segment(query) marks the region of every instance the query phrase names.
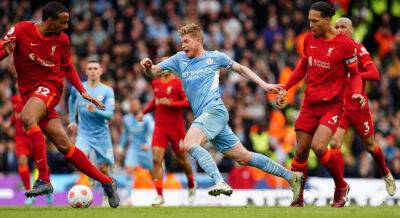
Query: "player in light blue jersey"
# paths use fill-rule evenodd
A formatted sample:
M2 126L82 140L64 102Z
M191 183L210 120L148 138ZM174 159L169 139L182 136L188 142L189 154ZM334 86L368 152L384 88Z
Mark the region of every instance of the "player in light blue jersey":
M70 123L67 128L73 133L77 131L76 146L89 155L89 152L94 151L96 155L96 160L100 171L109 176L110 167L114 162L114 156L108 121L113 117L115 100L113 89L100 82L100 78L103 72L99 62L90 60L86 67L86 73L88 80L82 84L84 85L89 94L105 104L105 110L99 110L92 104L82 98L74 87L72 89L69 97L68 104L70 116ZM76 114L78 114L78 123L76 120Z
M118 152L119 150L120 155L124 149L126 144L129 142L129 146L125 154L125 166L128 172L131 176L133 173L135 168L139 166L152 171L153 166L153 162L151 150L151 146L152 138L154 127L154 121L153 117L149 114L144 115L142 121L138 121L136 117L141 111L141 104L138 99L134 99L130 101L130 109L131 113L126 114L123 118L123 122L124 126L123 131L120 137L119 147Z
M221 99L219 91L219 69L224 68L232 70L261 86L265 91L274 93L283 92L282 88L278 85L270 84L266 83L247 67L240 64L232 60L225 54L218 51L206 51L203 46L203 32L200 27L195 24L189 24L180 28L179 33L181 40L183 51L179 52L155 66L149 58L142 59L141 64L147 75L154 76L161 74L165 70L169 70L174 72L181 80L195 116L195 119L188 131L183 143L184 149L188 151L191 156L198 161L203 170L213 179L216 185L210 188L209 194L215 196L222 194L231 195L233 191L229 185L225 183L215 163L210 155L201 145L209 141L221 152L226 156L236 161L240 164L253 166L266 172L286 179L289 183L293 192L293 199L297 200L299 196L300 186L303 175L298 172L294 172L290 171L263 155L249 151L244 147L228 125L229 116L228 112Z

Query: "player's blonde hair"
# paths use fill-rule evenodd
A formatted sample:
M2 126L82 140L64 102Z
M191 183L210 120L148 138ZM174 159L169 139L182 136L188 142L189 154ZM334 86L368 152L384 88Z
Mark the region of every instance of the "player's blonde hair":
M196 38L201 40L201 42L204 42L204 37L203 30L198 25L194 23L189 23L191 24L187 24L181 27L178 31L179 36L182 37L189 34L192 38Z

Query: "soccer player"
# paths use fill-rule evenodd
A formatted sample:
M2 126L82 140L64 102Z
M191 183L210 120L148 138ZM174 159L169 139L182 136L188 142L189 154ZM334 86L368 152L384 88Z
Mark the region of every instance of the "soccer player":
M183 151L180 146L186 134L184 115L184 109L191 107L186 97L180 80L169 71L165 71L159 78L153 80L151 84L154 94L154 98L141 113L139 113L137 117L141 121L142 115L155 110L155 127L152 140L153 168L152 174L155 186L157 192L157 196L151 205L156 206L164 204L163 190L163 171L162 164L169 141L178 160L179 165L183 168L188 180L189 202L193 202L195 197L195 184L193 172L191 164L187 158L186 152Z
M292 163L292 170L302 172L307 178L307 161L310 149L312 149L320 162L326 169L333 178L335 183L335 189L332 207L342 207L346 204L349 187L339 169L341 163L336 156L331 154L331 151L327 147L338 125L338 121L343 111L344 86L348 72L350 72L350 79L352 90L350 91L351 101L355 101L359 107L364 105L365 100L361 93L362 82L357 69L357 58L353 41L343 34L338 33L330 23L335 11L328 3L319 1L313 4L309 11L308 19L310 23L311 32L305 37L303 56L299 61L293 73L285 85L283 89L288 90L306 77L306 88L304 101L299 115L296 121L295 125L297 145L295 154ZM299 199L291 203L291 206L304 206L303 193L305 178L302 185ZM282 92L278 97L278 103L280 103L286 93Z
M146 74L153 76L159 75L165 70L170 70L180 78L194 114L195 120L190 127L183 141L183 147L193 158L197 160L202 169L214 180L215 185L211 187L208 193L213 196L217 196L221 194L227 195L231 195L233 191L230 185L226 184L210 154L201 146L209 141L221 152L226 156L236 161L242 165L250 165L258 168L266 172L283 178L288 181L292 189L294 201L298 198L302 178L302 174L298 172L291 172L262 154L247 151L228 125L229 116L228 112L221 99L219 91L219 69L224 68L233 70L247 78L255 82L268 92L277 92L282 89L277 85L269 84L261 79L252 71L247 67L240 64L232 60L225 54L218 51L206 51L203 46L204 37L202 29L197 24L189 24L179 28L179 34L181 38L181 46L183 50L156 65L148 58L141 60L141 64L144 69Z
M73 133L77 132L76 146L82 150L88 156L90 151L94 151L96 156L96 161L101 172L106 175L109 175L110 165L114 164L114 158L111 137L108 122L113 116L115 103L114 92L111 87L104 85L100 80L103 71L99 62L91 59L86 66L86 73L88 80L83 85L90 95L94 96L104 104L105 104L105 110L99 110L91 103L82 98L76 89L72 87L68 102L70 123L67 128ZM78 126L76 120L76 113L78 113Z
M154 121L151 115L145 115L142 121L137 120L136 116L140 113L141 109L141 102L137 99L132 99L130 102L130 107L131 113L124 115L123 120L124 127L121 135L119 144L118 153L122 154L125 146L129 140L129 147L125 155L125 166L129 174L132 175L136 167L142 167L151 171L153 170L151 147L151 139L153 134L154 126Z
M345 96L345 111L340 119L339 126L332 139L330 146L332 151L338 156L339 160L343 161L341 150L341 145L343 141L343 138L349 126L353 126L360 137L367 150L373 158L378 166L380 173L384 180L388 194L393 197L396 192L396 187L394 179L387 166L386 165L384 155L382 150L378 144L376 144L374 137L374 126L368 104L366 100L366 106L361 109L356 102L352 101L350 83L345 83L347 84ZM376 66L372 60L370 55L366 48L361 43L355 43L357 49L358 67L363 83L362 95L367 99L367 96L365 90L365 81L375 81L380 79L380 76ZM336 20L335 28L342 33L350 37L352 36L353 29L351 20L343 17ZM341 169L342 174L345 169ZM340 166L344 166L342 163Z
M30 139L32 152L35 164L39 171L39 176L31 189L24 194L29 197L52 193L53 188L50 182L46 154L45 140L42 132L47 136L61 153L80 171L101 183L108 198L111 207L116 207L120 204L116 184L112 178L103 174L91 163L83 152L72 144L63 128L58 114L55 109L62 95L64 75L69 80L84 98L103 110L104 105L99 101L91 97L84 88L72 63L70 46L68 36L62 32L68 28L69 13L67 8L58 2L49 2L42 8L42 22L36 23L29 21L20 22L10 29L0 43L0 60L13 53L14 63L17 73L18 87L24 107L20 115L25 130Z

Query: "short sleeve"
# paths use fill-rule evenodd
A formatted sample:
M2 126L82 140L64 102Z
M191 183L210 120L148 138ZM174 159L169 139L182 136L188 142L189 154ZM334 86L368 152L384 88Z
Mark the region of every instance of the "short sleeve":
M344 59L346 65L348 66L353 65L356 63L357 63L357 49L354 41L353 41L346 37L345 40L345 46L344 46L342 55Z
M178 75L180 74L179 63L178 57L178 53L176 53L176 54L163 61L160 63L159 64L160 67L162 71L167 70L172 71L174 73Z
M219 65L219 67L229 69L233 66L234 61L225 54L226 53L218 52L218 56L217 60Z

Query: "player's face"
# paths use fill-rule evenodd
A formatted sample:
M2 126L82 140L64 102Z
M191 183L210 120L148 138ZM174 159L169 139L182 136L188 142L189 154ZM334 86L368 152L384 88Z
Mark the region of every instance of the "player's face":
M185 55L189 58L193 58L197 56L198 54L199 48L201 45L201 43L199 39L193 37L189 34L187 34L181 37L181 42L182 50L187 54Z
M86 74L89 80L93 81L97 81L100 80L100 77L102 73L102 69L99 63L93 63L95 62L87 64L86 69Z
M60 33L68 28L69 13L65 12L61 12L63 13L59 13L58 18L56 19L49 18L49 32L53 33L55 35L59 35Z
M321 17L321 11L311 10L309 12L308 19L310 24L310 28L314 35L318 37L323 35L328 28L330 24L330 19L328 18Z
M136 100L132 100L130 105L130 109L133 114L136 115L138 114L141 109L141 105L140 101L135 99Z
M340 32L347 35L347 36L351 37L352 35L352 28L350 23L345 20L341 19L340 19L336 22L335 27L339 32Z

